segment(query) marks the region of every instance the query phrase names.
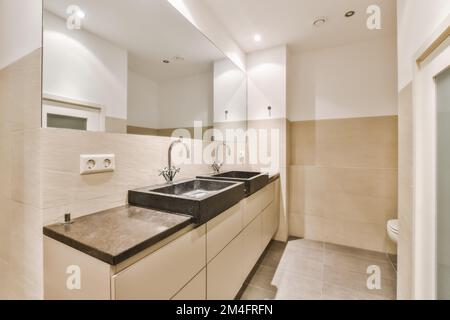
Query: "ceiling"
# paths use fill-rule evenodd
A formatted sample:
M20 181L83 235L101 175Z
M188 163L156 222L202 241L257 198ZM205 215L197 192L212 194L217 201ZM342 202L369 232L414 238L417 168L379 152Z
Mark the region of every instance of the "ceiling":
M392 0L197 0L203 2L228 30L244 51L251 52L284 44L288 44L292 51L310 50L336 46L348 43L367 40L395 34L396 26L396 1ZM380 5L382 16L382 30L370 31L366 26L368 15L366 11L369 5ZM313 26L313 21L318 17L326 16L329 22L318 28ZM351 10L356 11L356 15L350 18L345 18L345 13ZM257 44L254 40L254 34L260 34L263 40Z
M91 32L128 51L129 55L129 69L142 74L156 81L163 81L179 77L205 72L211 70L213 60L225 58L223 54L202 34L175 9L165 0L154 0L148 1L132 0L44 0L45 9L65 19L67 18L66 9L69 5L78 5L86 15L82 25L83 29ZM173 62L169 64L162 64L161 59L172 59L177 56L183 57L184 61Z

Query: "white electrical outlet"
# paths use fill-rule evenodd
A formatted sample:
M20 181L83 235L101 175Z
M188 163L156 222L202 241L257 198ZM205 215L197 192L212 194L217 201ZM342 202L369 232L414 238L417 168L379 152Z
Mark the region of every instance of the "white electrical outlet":
M111 172L115 170L115 154L108 154L104 155L80 155L80 174L85 175L98 173Z

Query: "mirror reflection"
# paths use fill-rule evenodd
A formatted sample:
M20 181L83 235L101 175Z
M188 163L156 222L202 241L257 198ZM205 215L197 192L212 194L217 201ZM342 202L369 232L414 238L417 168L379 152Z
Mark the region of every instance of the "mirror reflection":
M43 127L145 135L172 136L174 129L187 129L193 137L194 126L201 127L203 131L214 128L246 128L246 77L244 72L236 66L201 33L165 0L140 1L135 0L44 0L44 54L42 123Z

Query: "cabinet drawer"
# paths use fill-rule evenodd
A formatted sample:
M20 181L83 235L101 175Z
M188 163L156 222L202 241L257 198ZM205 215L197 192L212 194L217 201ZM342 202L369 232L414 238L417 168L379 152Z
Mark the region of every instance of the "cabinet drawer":
M242 209L241 211L242 202L241 202L215 218L207 223L207 261L209 262L237 236L241 232L242 228Z
M271 183L256 193L244 200L244 204L243 221L245 227L262 212L274 199L274 183Z
M243 249L243 243L241 235L236 238L207 265L207 300L233 300L242 286L245 279L242 267Z
M206 227L202 226L184 235L163 247L129 267L112 278L112 286L115 300L159 300L157 299L166 300L170 299L178 292L197 274L205 267L206 263L205 257L206 245Z
M171 300L206 300L206 269L204 269L193 279L179 292Z

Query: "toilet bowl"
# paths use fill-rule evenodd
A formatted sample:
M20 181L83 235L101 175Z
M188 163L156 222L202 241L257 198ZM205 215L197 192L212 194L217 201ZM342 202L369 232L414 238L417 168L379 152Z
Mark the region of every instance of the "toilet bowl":
M399 221L397 220L389 220L387 224L387 229L388 235L391 240L396 243L398 243L399 229Z

